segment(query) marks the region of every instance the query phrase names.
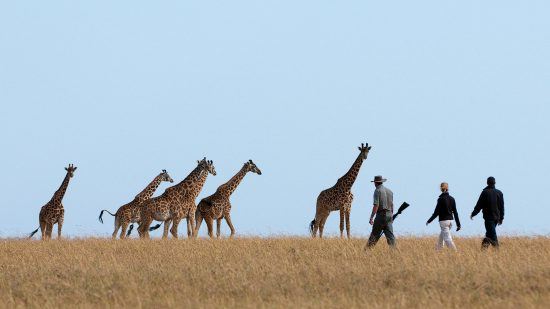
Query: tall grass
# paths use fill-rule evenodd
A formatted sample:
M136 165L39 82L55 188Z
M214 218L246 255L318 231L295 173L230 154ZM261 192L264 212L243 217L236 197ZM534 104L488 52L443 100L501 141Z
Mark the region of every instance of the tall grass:
M550 308L550 238L501 238L501 250L480 251L480 239L455 239L459 252L434 251L435 238L398 238L398 250L389 250L383 239L373 251L364 251L365 239L342 240L338 239L276 238L243 238L231 240L162 240L143 241L137 240L115 241L103 239L80 239L56 241L0 240L0 303L5 307L164 307L364 307L421 307Z

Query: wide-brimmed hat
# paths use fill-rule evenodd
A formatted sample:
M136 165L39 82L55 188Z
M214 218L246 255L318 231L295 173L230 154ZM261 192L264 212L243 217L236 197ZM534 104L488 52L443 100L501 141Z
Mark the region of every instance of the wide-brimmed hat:
M375 176L373 181L370 182L378 183L382 183L388 180L384 178L380 175L376 175L378 176Z

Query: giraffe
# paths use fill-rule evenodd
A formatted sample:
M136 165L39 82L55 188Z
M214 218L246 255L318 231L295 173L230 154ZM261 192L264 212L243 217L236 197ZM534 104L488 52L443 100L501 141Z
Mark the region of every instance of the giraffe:
M198 165L186 178L179 183L171 187L167 188L163 194L146 201L140 206L141 216L141 220L138 229L141 238L149 239L149 227L153 220L164 221L164 226L163 239L167 239L169 229L171 224L170 232L174 238L178 238L177 230L181 219L186 218L187 222L188 238L193 237L195 226L194 218L196 207L195 200L202 189L208 174L217 175L212 161L207 161L205 157L202 161L197 161Z
M244 177L249 171L260 175L262 174L259 168L254 164L252 160L248 160L243 166L236 175L233 176L228 182L218 187L215 193L201 200L197 208L195 216L196 220L195 238L198 234L198 231L202 222L203 218L206 222L210 238L213 238L213 221L215 218L217 225L217 237L220 238L220 232L221 222L224 217L231 231L231 238L235 235L235 230L231 221L230 213L231 209L230 197L236 189Z
M62 200L66 192L69 182L77 168L72 164L65 168L67 173L62 183L49 202L41 208L39 215L39 227L30 234L29 239L40 229L41 231L43 240L51 239L53 225L57 223L58 227L58 239L60 239L64 218L64 209L62 204Z
M351 189L358 175L361 166L364 160L366 160L371 147L366 143L357 148L360 152L357 158L354 162L349 170L345 175L338 179L337 183L332 187L321 192L317 199L315 219L310 222L310 230L312 235L315 239L318 229L320 238L322 238L325 223L331 211L339 210L340 214L340 237L343 238L344 222L345 219L346 226L347 238L350 239L350 223L349 218L353 199L353 195Z
M163 181L173 183L173 179L169 175L166 170L162 170L162 172L154 178L152 182L142 191L138 194L135 197L132 201L120 207L115 214L113 214L107 210L101 210L99 217L99 222L104 223L102 218L104 211L115 217L115 223L114 221L115 228L111 238L115 239L119 229L121 228L120 239L123 239L127 236L129 236L133 228L133 223L140 222L140 210L139 205L151 198L158 187ZM132 224L126 235L126 231L130 223ZM155 229L161 226L159 225L152 228Z

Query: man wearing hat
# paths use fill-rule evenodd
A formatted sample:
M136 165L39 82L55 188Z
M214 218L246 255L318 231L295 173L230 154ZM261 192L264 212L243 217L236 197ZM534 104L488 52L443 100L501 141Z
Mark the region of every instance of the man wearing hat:
M367 244L367 248L371 248L377 243L383 232L385 236L389 247L395 247L395 237L393 233L392 221L393 207L393 192L382 184L387 180L380 176L375 176L373 182L376 188L374 192L374 199L372 212L369 223L373 226L372 231Z
M487 180L487 187L483 190L473 211L470 218L473 219L482 209L485 222L486 235L482 242L482 248L485 249L490 245L497 248L499 245L495 226L503 224L504 214L504 204L503 193L499 190L495 188L496 181L494 177L489 177Z

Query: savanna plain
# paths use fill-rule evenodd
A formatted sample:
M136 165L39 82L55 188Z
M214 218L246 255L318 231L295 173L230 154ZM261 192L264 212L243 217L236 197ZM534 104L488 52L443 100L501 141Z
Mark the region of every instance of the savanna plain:
M356 238L351 240L281 237L263 238L243 237L245 238L210 240L136 240L114 241L94 238L39 241L8 239L0 240L0 306L5 307L39 307L43 308L66 307L166 307L310 308L314 307L357 308L435 307L458 308L550 308L550 237L502 237L500 250L480 251L480 238L455 238L459 252L434 251L435 237L410 237L398 239L398 250L390 250L382 239L374 250L364 251L366 239Z

